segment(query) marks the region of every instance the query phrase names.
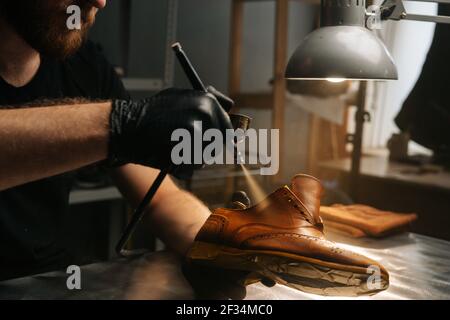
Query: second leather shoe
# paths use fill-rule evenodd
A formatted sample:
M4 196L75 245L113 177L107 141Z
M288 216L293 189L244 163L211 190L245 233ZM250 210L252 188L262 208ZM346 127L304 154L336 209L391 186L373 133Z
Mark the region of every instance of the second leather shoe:
M187 257L189 263L206 265L228 269L250 271L252 282L260 277L307 292L324 295L345 296L354 296L366 294L373 294L386 289L389 284L389 276L385 268L375 261L340 247L336 244L325 239L319 211L322 188L318 180L308 175L298 175L293 178L291 188L286 186L277 190L257 205L246 209L216 209L199 232Z

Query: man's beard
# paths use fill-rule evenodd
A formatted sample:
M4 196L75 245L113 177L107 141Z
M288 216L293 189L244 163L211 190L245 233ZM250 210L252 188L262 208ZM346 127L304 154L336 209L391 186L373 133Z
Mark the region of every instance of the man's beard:
M88 31L94 22L95 18L95 9L87 1L79 0L0 0L0 14L30 46L42 54L61 59L67 58L78 50L87 36ZM69 30L66 24L69 16L66 12L68 5L78 5L81 10L81 29Z

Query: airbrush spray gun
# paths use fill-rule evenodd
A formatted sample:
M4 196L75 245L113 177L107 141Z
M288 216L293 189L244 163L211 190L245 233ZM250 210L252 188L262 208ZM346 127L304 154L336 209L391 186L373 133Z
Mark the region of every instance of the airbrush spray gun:
M145 214L145 210L152 200L167 175L171 173L176 168L172 166L161 171L153 183L141 202L135 210L130 221L120 239L116 247L117 254L124 256L130 255L131 253L124 249L127 243L133 234ZM208 91L179 43L175 43L172 47L184 72L189 80L194 90L197 90L206 92ZM230 119L235 130L240 129L246 131L249 127L251 119L247 116L236 114L230 114ZM242 155L240 155L237 149L237 144L242 141L234 140L234 155L242 159ZM221 95L219 99L226 100L232 105L233 101L225 96Z

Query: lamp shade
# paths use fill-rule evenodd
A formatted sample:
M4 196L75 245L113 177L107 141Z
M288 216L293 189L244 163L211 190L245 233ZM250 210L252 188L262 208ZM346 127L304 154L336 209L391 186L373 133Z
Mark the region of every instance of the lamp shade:
M365 0L321 0L321 27L308 35L297 49L289 61L285 75L287 79L303 79L307 80L324 79L382 80L391 80L398 79L397 69L392 57L382 41L372 32L365 27Z

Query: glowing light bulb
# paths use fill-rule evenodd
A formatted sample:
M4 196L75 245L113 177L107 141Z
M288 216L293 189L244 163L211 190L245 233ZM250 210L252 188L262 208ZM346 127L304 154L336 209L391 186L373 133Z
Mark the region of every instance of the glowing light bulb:
M333 83L338 83L346 81L346 79L344 78L327 78L326 80Z

